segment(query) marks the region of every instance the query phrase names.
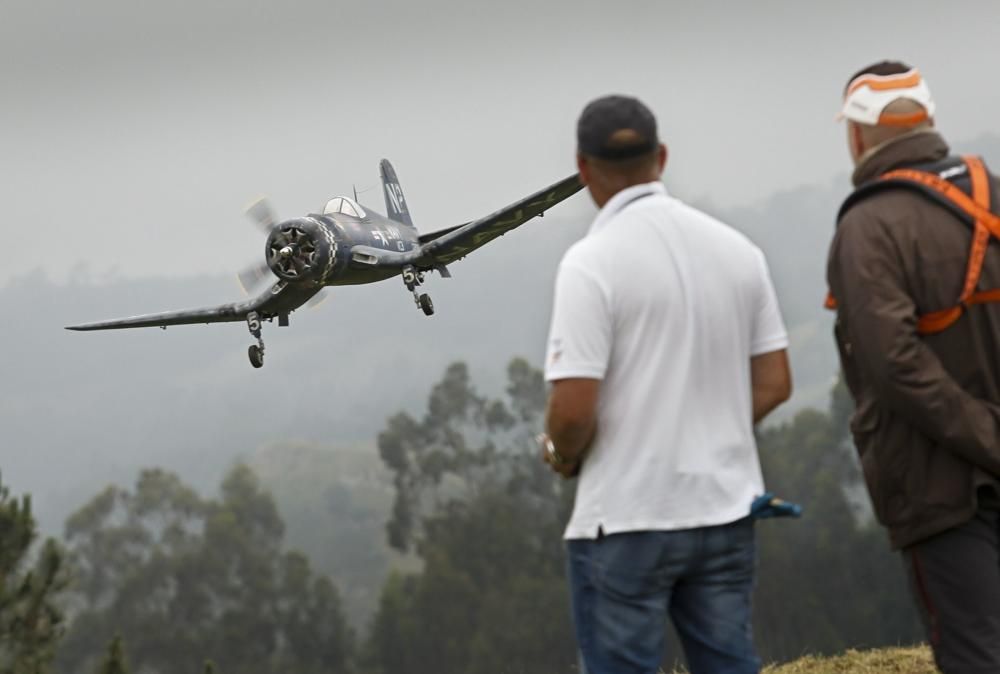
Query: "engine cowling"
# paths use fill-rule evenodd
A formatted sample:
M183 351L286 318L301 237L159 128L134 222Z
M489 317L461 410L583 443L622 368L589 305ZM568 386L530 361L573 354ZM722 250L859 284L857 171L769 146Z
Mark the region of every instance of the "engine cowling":
M268 236L265 249L266 261L273 273L283 280L291 282L305 282L324 283L332 272L336 261L337 241L335 234L324 222L310 218L296 218L274 226Z

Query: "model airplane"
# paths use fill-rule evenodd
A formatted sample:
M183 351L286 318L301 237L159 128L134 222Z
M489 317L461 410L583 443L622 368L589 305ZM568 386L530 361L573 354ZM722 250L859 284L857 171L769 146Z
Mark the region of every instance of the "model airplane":
M66 329L82 331L169 326L187 324L245 321L257 343L248 347L249 360L256 369L263 365L264 345L261 335L262 322L277 318L279 326L288 326L289 314L310 301L326 286L365 284L400 276L418 306L427 316L435 312L430 296L418 292L426 271L436 270L444 277L450 277L447 266L571 196L583 187L575 174L484 218L431 233L420 234L414 226L395 172L389 160L382 160L380 170L388 218L345 196L329 200L321 213L279 221L266 201L257 201L247 212L267 234L264 264L239 276L246 289L272 274L278 279L259 295L246 301L209 308L144 315L121 319L70 326Z

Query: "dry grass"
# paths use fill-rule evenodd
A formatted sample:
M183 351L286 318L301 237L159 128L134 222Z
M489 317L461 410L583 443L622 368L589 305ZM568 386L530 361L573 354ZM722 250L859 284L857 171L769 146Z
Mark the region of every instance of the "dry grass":
M848 651L841 655L829 658L807 657L788 664L771 666L764 669L765 674L833 674L837 673L868 674L935 674L939 671L935 667L929 647L911 647L862 651Z
M841 655L827 658L809 656L786 664L772 665L764 668L763 674L937 674L929 648L925 647L910 647L860 651L850 650Z

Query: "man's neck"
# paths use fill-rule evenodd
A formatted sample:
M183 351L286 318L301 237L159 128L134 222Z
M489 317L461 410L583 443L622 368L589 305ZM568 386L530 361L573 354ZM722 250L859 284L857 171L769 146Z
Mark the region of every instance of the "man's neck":
M656 177L647 177L643 179L624 180L620 183L615 185L607 191L599 194L594 191L592 193L595 203L599 209L603 208L608 202L621 192L630 188L650 183L659 179Z
M873 157L872 156L886 148L895 144L906 140L914 136L937 132L933 127L923 126L897 135L883 141L865 150L856 162L856 167L860 167Z

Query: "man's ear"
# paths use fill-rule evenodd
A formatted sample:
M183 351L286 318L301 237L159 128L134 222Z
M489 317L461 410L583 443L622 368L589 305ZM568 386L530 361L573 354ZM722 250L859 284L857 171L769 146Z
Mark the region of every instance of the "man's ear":
M577 153L576 160L581 184L587 186L590 182L590 167L585 156L581 153Z
M658 150L658 172L662 174L668 160L669 154L668 148L665 144L661 143Z
M848 129L852 152L856 162L863 154L865 150L862 130L860 125L852 121L847 121Z

